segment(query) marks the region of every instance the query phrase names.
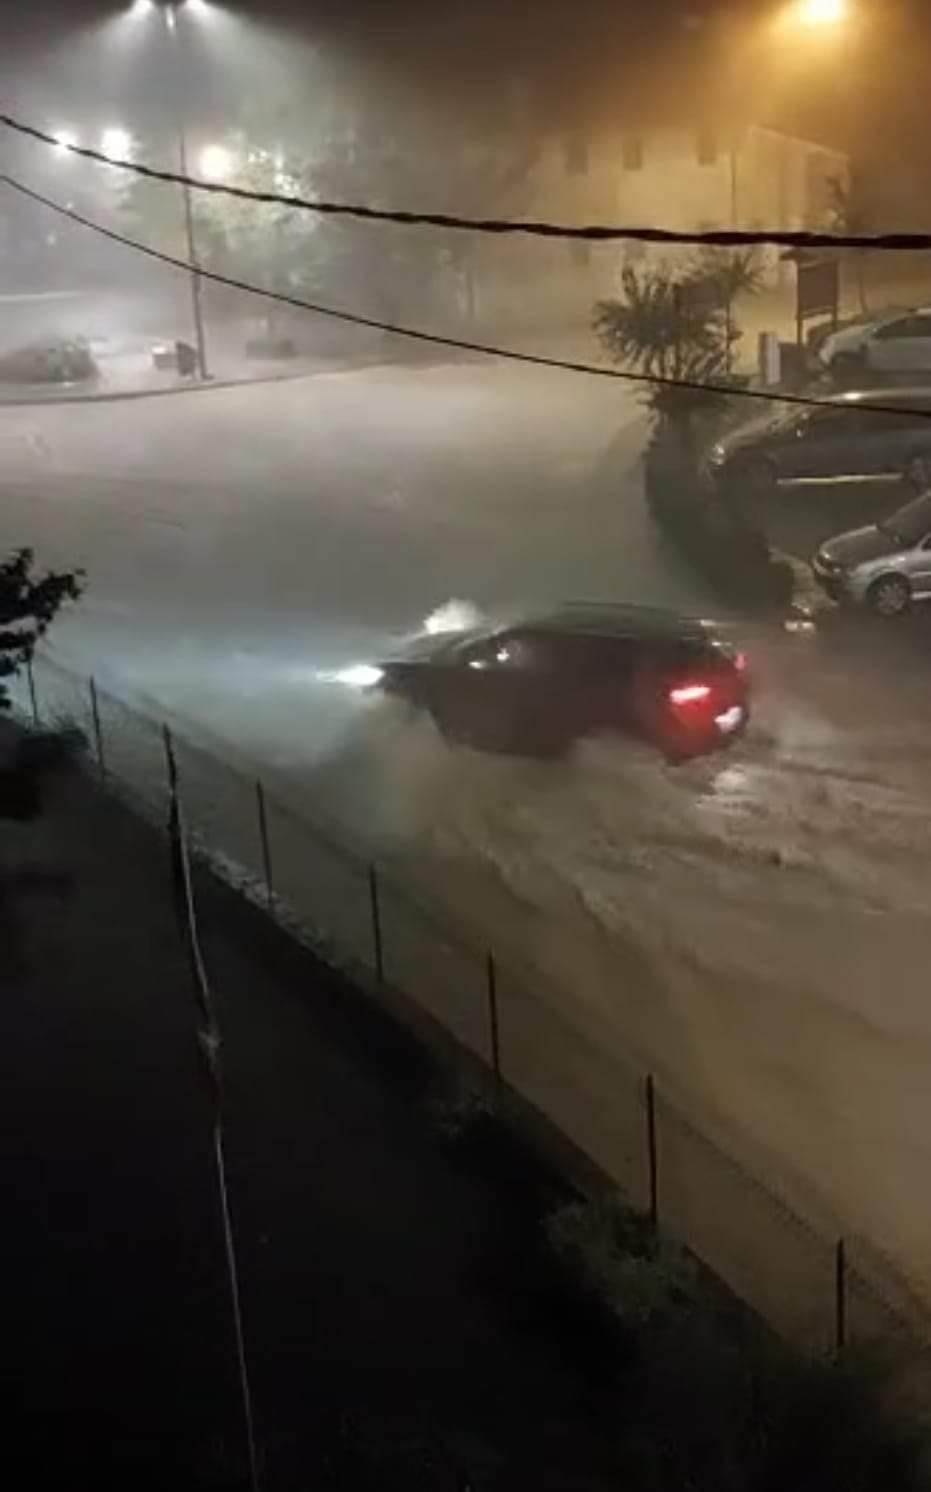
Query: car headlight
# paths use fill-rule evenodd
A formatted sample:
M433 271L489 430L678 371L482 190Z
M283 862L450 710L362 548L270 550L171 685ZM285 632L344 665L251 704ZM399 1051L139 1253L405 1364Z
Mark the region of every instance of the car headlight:
M726 458L726 454L723 446L719 444L715 444L711 449L708 458L710 466L719 467L725 463Z
M384 677L384 670L374 665L366 664L356 664L339 671L333 676L337 682L341 683L353 688L366 689L376 686Z

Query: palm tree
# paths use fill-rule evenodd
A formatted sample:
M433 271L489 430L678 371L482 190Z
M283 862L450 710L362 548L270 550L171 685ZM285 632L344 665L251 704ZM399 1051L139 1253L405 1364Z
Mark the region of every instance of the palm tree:
M593 328L612 359L646 375L689 385L718 382L729 374L733 347L742 335L733 320L733 306L739 295L756 293L761 281L760 267L753 253L708 250L697 255L683 271L677 271L665 261L644 271L628 264L621 272L622 298L598 301L593 314ZM709 397L692 388L677 389L665 383L652 386L645 397L659 419L683 417L687 424L692 413Z

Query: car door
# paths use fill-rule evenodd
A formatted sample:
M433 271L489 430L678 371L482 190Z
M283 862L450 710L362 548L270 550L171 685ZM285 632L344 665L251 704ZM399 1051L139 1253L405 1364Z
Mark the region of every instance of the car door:
M445 666L441 689L440 708L445 722L455 734L471 739L482 735L494 720L497 701L501 691L500 676L502 640L497 635L469 641L454 649Z
M636 651L634 639L619 633L578 632L554 636L549 641L552 669L549 707L546 713L552 728L562 728L566 735L578 737L626 728L630 723L633 711L632 682Z
M931 453L931 388L927 399L921 407L904 407L893 413L875 413L861 412L863 427L863 473L878 476L901 476L914 456ZM927 408L927 415L922 415L921 408Z
M503 631L465 644L455 652L455 667L448 672L441 714L451 733L478 746L495 749L517 745L523 722L532 716L542 691L541 660L524 633Z
M783 478L793 481L822 480L862 475L869 456L869 444L872 428L865 424L864 412L850 406L833 405L812 411L797 423L794 443L781 462Z
M880 371L892 373L925 370L931 369L931 313L910 313L890 322L878 329L868 343L868 359L870 366Z

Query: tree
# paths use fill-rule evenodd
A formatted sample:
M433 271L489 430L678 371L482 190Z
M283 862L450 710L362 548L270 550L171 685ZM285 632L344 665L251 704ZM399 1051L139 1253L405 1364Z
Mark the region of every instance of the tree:
M83 572L48 572L40 576L35 573L33 550L24 548L14 552L6 561L0 563L0 680L12 678L31 660L36 645L67 600L78 600L83 590ZM7 709L11 703L7 688L0 682L0 708Z
M310 212L273 203L259 203L220 194L196 193L194 207L194 221L200 258L205 267L225 272L282 295L308 294L320 289L320 232L323 220ZM249 142L243 131L230 134L222 144L233 164L233 181L247 190L289 196L314 197L310 164L286 156L281 147L273 150ZM281 318L272 301L266 301L262 313L268 335L274 335Z
M202 267L250 279L268 289L286 293L305 283L312 260L312 242L320 222L312 213L195 189L192 193L193 224L197 255ZM136 176L129 178L120 203L120 212L147 243L177 258L186 259L188 254L181 187ZM251 144L241 131L230 132L216 147L229 155L232 182L248 190L289 195L313 196L306 165L286 158L283 153ZM196 159L190 168L195 176L199 173Z
M598 301L593 314L593 328L613 360L643 373L679 383L719 382L729 374L732 350L742 335L733 318L733 306L739 295L756 293L761 283L761 271L753 252L723 252L711 249L698 254L681 270L665 261L643 270L628 264L621 272L622 298ZM687 388L681 389L662 384L649 387L645 398L657 418L690 421L692 413L706 406L708 396Z
M407 111L368 99L365 111L344 110L319 117L313 130L286 117L255 118L217 142L229 154L231 183L252 190L313 199L353 201L379 207L470 214L518 214L526 205L528 173L539 150L539 141L526 130L492 132L480 143L417 128ZM194 228L201 267L230 274L279 293L320 297L334 305L391 321L408 318L413 307L421 325L452 305L469 312L475 245L470 234L361 221L348 216L325 216L272 203L254 203L219 193L193 192ZM142 178L129 179L121 210L144 241L178 258L187 258L180 188Z

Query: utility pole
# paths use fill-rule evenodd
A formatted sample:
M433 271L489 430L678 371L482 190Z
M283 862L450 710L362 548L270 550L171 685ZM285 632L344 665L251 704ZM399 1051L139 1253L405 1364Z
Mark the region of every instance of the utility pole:
M730 198L730 227L735 233L739 228L739 213L738 190L739 158L736 134L731 140L728 155ZM729 377L733 371L733 313L732 294L728 291L725 307L725 371Z
M203 380L209 378L202 300L202 281L194 227L191 189L186 180L182 186L184 220L188 261L190 265L190 292L198 375ZM167 0L164 9L165 24L171 41L175 81L173 92L178 129L178 157L180 174L186 179L188 175L188 164L185 113L184 67L178 25L178 0Z

